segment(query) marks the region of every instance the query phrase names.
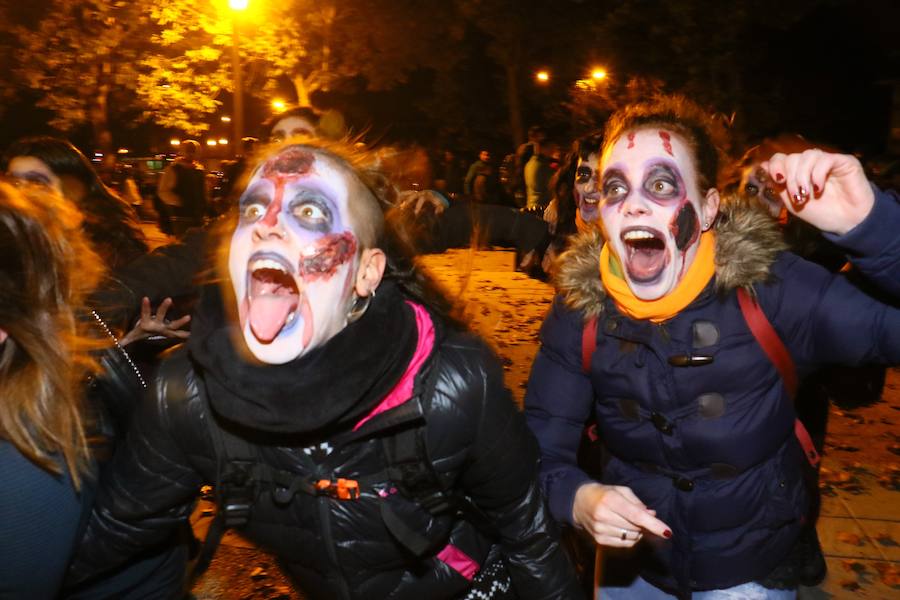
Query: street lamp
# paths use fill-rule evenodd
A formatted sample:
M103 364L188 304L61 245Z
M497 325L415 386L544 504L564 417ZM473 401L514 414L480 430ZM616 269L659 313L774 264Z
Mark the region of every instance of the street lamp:
M550 75L548 71L544 70L539 70L535 75L536 80L540 83L546 83L550 80Z
M234 91L233 90L234 106L234 116L233 120L234 126L234 146L236 153L240 147L240 143L243 136L243 118L244 116L243 105L242 77L239 50L238 19L236 14L232 14L232 60ZM243 11L248 8L249 0L229 0L229 5L232 10L236 12Z
M607 73L605 69L597 67L592 70L591 75L592 79L596 81L602 81L607 77Z
M280 99L274 99L271 104L273 111L277 113L281 113L285 111L287 107L286 103Z

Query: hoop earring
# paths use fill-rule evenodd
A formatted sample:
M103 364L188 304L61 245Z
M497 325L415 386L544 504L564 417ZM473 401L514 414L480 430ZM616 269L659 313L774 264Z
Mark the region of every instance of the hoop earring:
M347 314L346 321L348 325L360 319L367 310L375 293L372 293L364 297L357 296Z

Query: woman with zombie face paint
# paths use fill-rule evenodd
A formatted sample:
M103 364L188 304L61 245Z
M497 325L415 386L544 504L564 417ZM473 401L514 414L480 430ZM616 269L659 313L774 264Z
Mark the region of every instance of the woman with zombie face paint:
M158 540L187 517L201 484L231 481L218 478L217 468L231 469L217 445L239 443L250 455L255 490L242 534L273 553L310 598L578 598L577 585L539 488L537 444L502 384L502 368L483 343L449 317L448 306L406 252L401 230L382 211L395 195L378 174L365 168L364 158L343 147L293 143L261 154L239 201L239 216L226 233L221 271L226 284L206 289L195 314L193 331L186 348L163 364L151 398L116 461L116 469L93 514L74 575L81 579ZM423 497L429 479L440 485Z
M900 362L900 312L869 297L823 269L786 252L775 222L769 215L742 202L721 202L716 187L719 158L714 127L702 110L682 98L665 97L651 103L628 106L608 122L599 165L601 232L580 235L560 261L559 295L541 330L542 346L534 363L525 401L527 418L542 447L542 479L554 517L583 530L601 546L639 547L640 576L626 587L603 588L604 598L793 598L798 581L792 554L809 507L802 475L803 452L795 434L795 414L785 381L749 325L748 313L764 319L784 344L799 378L824 363ZM860 270L884 282L884 270L897 274L900 247L889 231L900 223L900 204L870 186L856 158L816 151L776 156L763 164L789 210L856 254ZM605 452L602 482L594 481L575 464L582 429L593 413Z

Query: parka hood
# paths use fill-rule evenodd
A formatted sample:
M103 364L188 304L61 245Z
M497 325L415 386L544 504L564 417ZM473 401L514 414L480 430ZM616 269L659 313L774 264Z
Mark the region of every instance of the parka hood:
M714 228L716 234L715 267L715 285L718 292L724 293L743 287L753 294L752 285L766 280L771 266L778 254L787 248L777 222L766 212L735 197L723 198ZM599 228L573 236L568 250L559 257L556 281L557 292L570 309L582 312L586 318L596 317L602 312L606 295L599 273L599 255L605 239Z

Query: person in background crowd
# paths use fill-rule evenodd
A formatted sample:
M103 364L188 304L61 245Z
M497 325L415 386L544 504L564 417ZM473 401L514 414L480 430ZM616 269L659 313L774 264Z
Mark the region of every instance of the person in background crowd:
M513 172L511 176L511 190L512 194L516 200L516 205L521 208L527 207L527 187L525 175L525 168L529 161L535 154L538 148L546 141L547 135L545 129L539 125L533 125L528 129L527 136L527 141L519 145L514 154L513 167Z
M163 172L158 185L158 195L168 210L171 233L180 237L187 229L202 226L203 220L207 213L207 202L206 173L204 167L198 160L200 145L196 140L183 140L179 146L180 154Z
M586 231L597 222L600 193L596 172L602 138L602 134L591 134L575 141L571 152L568 153L562 165L551 180L550 187L553 191L553 197L544 212L544 219L549 225L553 239L544 258L544 269L548 274L553 270L552 263L565 248L570 237L576 233Z
M341 113L335 110L327 110L323 112L308 106L297 106L276 114L262 124L261 138L271 142L281 142L295 136L317 136L333 140L342 139L347 133L347 126Z
M600 545L627 548L639 545L640 576L623 586L603 586L603 598L795 598L800 575L797 542L810 507L803 474L805 458L815 461L816 452L795 435L796 419L786 377L801 378L825 363L900 362L900 311L868 297L842 279L787 252L771 216L742 202L721 201L717 188L720 159L717 126L701 108L678 96L621 108L607 123L599 166L601 231L578 237L560 260L559 295L545 322L525 398L526 416L542 447L542 478L554 517L584 530ZM857 267L876 282L886 282L900 270L900 248L893 240L900 223L900 202L872 188L855 157L812 150L799 154L777 154L762 165L789 211L827 233L831 240L857 255ZM599 482L577 467L576 454L583 428L593 412L607 456ZM762 320L775 330L796 368L770 360L756 333Z
M478 160L471 164L467 172L464 182L463 190L465 194L477 202L489 202L492 189L492 180L494 176L494 171L491 162L491 153L487 150L482 150L479 154Z
M295 142L262 153L224 235L220 275L224 285L206 288L187 347L171 356L161 369L155 393L115 461L110 485L102 491L73 571L76 580L95 574L162 538L187 517L201 483L217 483L223 436L238 440L257 464L258 487L242 534L273 553L311 598L578 598L577 586L539 488L537 446L503 384L501 365L488 349L450 316L450 306L416 266L402 232L382 211L396 203L392 186L367 167L369 158L342 146ZM439 503L425 481L405 475L432 471L449 504Z
M550 181L554 173L552 153L553 148L546 142L534 142L532 155L524 166L524 175L526 191L526 210L534 212L543 212L550 200Z
M94 497L105 448L114 444L105 427L107 408L84 395L87 377L92 377L91 389L114 382L116 369L129 369L118 347L101 353L103 331L91 317L81 314L88 294L98 283L103 272L103 260L95 254L82 230L82 216L74 205L47 186L21 184L18 190L4 182L0 184L0 335L0 499L0 597L11 599L54 598L62 595L63 576L82 533ZM100 585L65 592L65 597L84 599L124 597L170 597L173 590L180 589L186 556L180 547L132 560Z
M133 208L102 182L88 160L80 151L67 141L52 137L41 136L23 138L9 145L0 161L0 168L10 177L14 179L47 186L74 203L84 216L83 227L90 241L110 270L115 270L147 252L146 238L139 225Z
M454 152L450 150L445 150L442 155L441 159L438 163L435 179L435 189L439 191L451 199L453 199L463 192L463 178L459 162Z

